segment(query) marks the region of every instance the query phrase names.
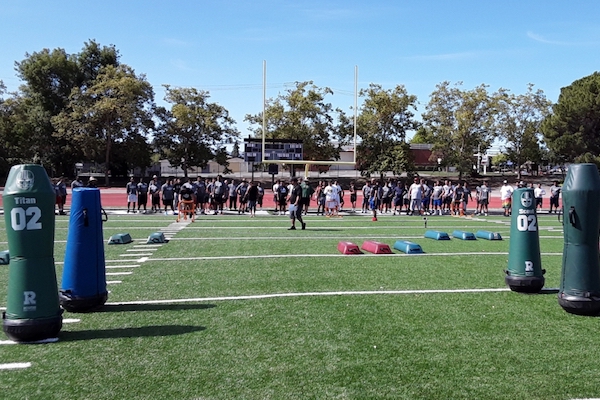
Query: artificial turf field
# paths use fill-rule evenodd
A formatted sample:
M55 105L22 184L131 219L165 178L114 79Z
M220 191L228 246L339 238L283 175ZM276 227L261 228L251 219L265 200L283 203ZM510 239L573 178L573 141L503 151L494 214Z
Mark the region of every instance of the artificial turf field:
M481 218L429 217L427 229L476 231L482 229L502 233L504 241L436 241L424 238L424 221L418 217L380 216L378 223L359 215L335 219L307 216L307 230L287 231L289 220L284 216L203 216L176 233L168 243L161 246L144 245L149 234L174 223L173 217L158 215L111 215L104 225L104 239L116 233L129 232L135 243L105 246L109 301L99 312L80 314L64 312L65 322L57 343L38 345L0 345L0 363L32 363L28 369L0 370L0 398L7 399L347 399L563 399L600 397L599 318L568 315L559 305L553 289L533 296L509 292L504 283L510 232L509 219L498 216ZM562 247L562 227L555 216L540 215L539 219L542 260L546 273L546 289L559 287ZM421 243L425 255L342 255L337 250L337 242L375 240L393 245L399 239ZM55 254L59 287L69 217L56 217ZM6 302L8 267L0 267L0 302ZM6 228L1 221L0 241L6 249Z

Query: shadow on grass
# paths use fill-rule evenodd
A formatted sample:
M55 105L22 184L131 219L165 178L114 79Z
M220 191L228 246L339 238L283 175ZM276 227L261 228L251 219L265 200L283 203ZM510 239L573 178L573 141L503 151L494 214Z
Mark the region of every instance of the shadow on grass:
M178 325L156 325L150 326L131 328L120 328L100 330L65 331L59 332L59 337L60 341L74 341L100 339L131 338L132 337L159 337L179 335L205 330L206 328L202 326Z
M107 304L94 311L97 312L120 312L143 311L181 311L192 310L209 309L217 306L213 304L202 304L184 303L182 304L121 304L123 305L115 304Z

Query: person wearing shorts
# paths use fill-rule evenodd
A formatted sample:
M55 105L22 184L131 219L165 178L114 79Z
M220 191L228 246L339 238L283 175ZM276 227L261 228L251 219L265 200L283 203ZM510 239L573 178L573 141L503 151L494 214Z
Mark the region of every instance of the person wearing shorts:
M356 189L354 181L351 181L350 184L349 188L350 198L351 208L351 212L355 212L356 207L357 195Z
M126 186L127 200L127 213L129 213L130 211L130 206L132 206L131 210L134 214L136 211L136 204L138 200L138 195L137 197L138 189L136 182L135 184L134 177L132 176Z
M543 197L546 193L541 184L538 184L536 188L534 190L534 196L536 203L536 209L539 209L540 212L543 206Z
M361 213L367 213L370 207L369 204L371 189L370 182L369 184L368 180L362 188L363 197L361 209Z
M500 194L504 216L510 216L511 212L512 204L512 194L514 190L512 186L508 185L507 180L504 180L503 185L500 190Z
M278 205L279 211L279 215L283 215L286 211L287 205L287 201L288 191L287 187L284 182L280 182L277 188L276 197L277 202L275 203Z
M256 214L257 203L259 198L259 188L256 182L252 181L244 196L247 203L246 209L250 212L250 218L254 218Z
M490 190L485 181L484 181L481 186L477 188L476 196L478 205L478 213L487 216L488 214L488 210Z
M372 221L377 221L377 210L379 209L381 202L382 191L378 181L372 178L371 185L371 189L369 199L369 206L372 212L373 218L372 216Z
M403 182L395 182L395 184L393 188L393 215L397 215L396 214L400 215L402 209L403 201L403 191L404 187L402 183Z

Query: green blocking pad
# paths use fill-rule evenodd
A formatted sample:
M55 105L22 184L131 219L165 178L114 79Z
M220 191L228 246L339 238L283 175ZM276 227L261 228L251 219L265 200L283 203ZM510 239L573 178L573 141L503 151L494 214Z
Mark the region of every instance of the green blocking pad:
M427 232L426 230L424 237L436 240L450 240L448 233L439 231L428 230Z
M419 244L408 241L405 241L397 240L394 245L394 249L398 250L406 254L421 254L424 252Z
M475 235L471 232L456 230L454 231L453 232L453 237L462 240L476 240L476 239Z
M481 230L476 232L475 236L478 238L488 240L502 240L502 236L498 232L494 232Z
M120 233L114 235L109 238L108 243L109 245L114 244L125 244L130 243L133 241L129 233Z
M167 241L165 237L163 232L153 232L148 238L146 244L157 244L166 243Z

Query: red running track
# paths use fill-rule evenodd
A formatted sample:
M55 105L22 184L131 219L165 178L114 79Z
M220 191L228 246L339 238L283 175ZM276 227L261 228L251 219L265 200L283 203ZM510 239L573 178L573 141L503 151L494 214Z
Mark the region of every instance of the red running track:
M101 198L101 203L103 207L108 209L117 208L127 208L127 199L124 188L100 188ZM275 209L272 190L266 190L263 204L263 208L268 209ZM502 207L500 199L498 195L492 195L489 205L489 209L501 209ZM362 204L362 194L360 190L357 194L357 208L360 209ZM348 210L351 206L349 200L349 193L344 196L345 203L343 207ZM549 205L549 198L545 197L543 204L543 209L547 212ZM69 189L69 193L67 199L67 208L70 207L71 194ZM475 201L473 201L468 204L471 209L475 209ZM316 201L311 199L311 208L316 207ZM2 197L0 197L0 205L2 205ZM150 201L147 206L150 207Z

